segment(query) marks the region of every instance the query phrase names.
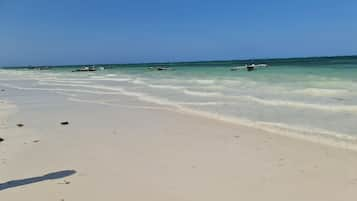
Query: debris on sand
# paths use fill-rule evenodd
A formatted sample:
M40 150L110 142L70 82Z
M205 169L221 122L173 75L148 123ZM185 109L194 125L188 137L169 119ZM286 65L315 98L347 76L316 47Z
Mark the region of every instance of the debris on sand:
M19 127L23 127L24 125L25 124L20 124L22 123L16 125Z
M39 140L33 140L33 143L37 143L41 141Z
M2 92L6 91L4 90L6 89L1 89Z
M64 180L64 181L57 184L66 184L67 185L71 183L70 181Z
M63 121L65 122L61 122L61 125L68 125L70 123L67 121Z

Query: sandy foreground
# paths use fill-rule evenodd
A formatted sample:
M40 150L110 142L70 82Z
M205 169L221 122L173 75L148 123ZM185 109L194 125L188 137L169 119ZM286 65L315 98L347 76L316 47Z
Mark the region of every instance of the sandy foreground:
M250 128L172 111L165 108L127 98L123 96L117 106L68 101L53 94L47 94L48 98L52 96L58 101L45 102L35 96L28 98L24 101L18 96L13 96L17 108L0 101L0 136L6 140L0 143L0 201L116 201L120 200L131 201L214 201L220 200L231 201L243 200L302 201L348 201L357 200L357 152L341 149L334 147L291 138ZM69 121L69 125L60 125L60 121ZM25 127L16 127L17 123L23 123Z

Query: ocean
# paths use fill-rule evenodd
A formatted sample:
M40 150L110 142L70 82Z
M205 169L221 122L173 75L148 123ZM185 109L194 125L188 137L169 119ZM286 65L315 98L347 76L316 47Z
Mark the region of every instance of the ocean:
M77 66L53 66L48 70L38 70L24 67L0 69L0 86L20 90L45 90L62 93L70 100L96 101L101 103L116 104L115 99L123 95L129 96L144 101L157 104L180 111L208 117L282 134L314 139L320 141L327 140L340 143L357 143L357 56L347 56L345 57L322 57L312 58L223 61L146 64L96 65L96 67L103 66L105 70L93 72L72 72ZM253 63L266 63L269 67L259 68L254 71L241 70L231 71L231 68ZM158 71L148 67L169 67L170 70Z

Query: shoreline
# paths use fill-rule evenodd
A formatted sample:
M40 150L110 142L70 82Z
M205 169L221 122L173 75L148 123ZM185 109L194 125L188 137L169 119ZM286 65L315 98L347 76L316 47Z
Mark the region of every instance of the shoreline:
M315 132L307 130L304 128L293 127L289 125L289 128L283 127L287 125L279 125L278 123L270 125L265 122L253 121L244 119L237 117L233 117L225 116L205 111L197 110L186 107L176 105L170 102L171 101L164 102L154 97L146 96L148 97L142 97L136 93L134 93L123 90L113 94L126 97L133 98L145 105L146 104L154 104L148 108L163 110L166 110L179 113L191 115L201 118L205 118L240 126L249 127L260 131L267 132L300 140L304 140L310 142L353 151L357 151L357 136L354 136L346 134L342 134L325 130ZM98 102L94 100L87 100L75 98L70 94L66 94L66 92L74 92L87 94L87 91L82 92L75 90L67 89L69 90L61 90L55 93L62 94L69 101L83 103L100 104L114 106L119 106L116 104L110 104L103 102ZM39 91L51 91L51 89L22 88L9 85L2 85L9 89ZM89 90L88 94L92 94ZM53 89L56 91L59 89ZM103 94L107 94L104 91Z

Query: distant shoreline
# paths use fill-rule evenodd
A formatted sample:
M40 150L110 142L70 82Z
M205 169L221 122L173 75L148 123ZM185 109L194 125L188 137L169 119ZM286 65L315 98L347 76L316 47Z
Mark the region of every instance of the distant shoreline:
M326 60L333 59L344 59L357 58L357 54L355 55L351 55L329 56L317 56L297 57L293 57L271 58L254 58L248 59L216 60L201 60L193 61L195 60L189 61L165 62L161 62L127 63L102 63L92 64L88 63L78 64L54 65L32 65L10 66L0 66L0 69L15 68L39 67L47 66L48 67L72 67L88 65L100 65L107 66L112 65L123 66L154 65L164 65L187 64L210 63L224 63L228 62L241 63L261 63L278 62L276 61L285 62L301 62L312 61L317 59L321 60L326 59Z

